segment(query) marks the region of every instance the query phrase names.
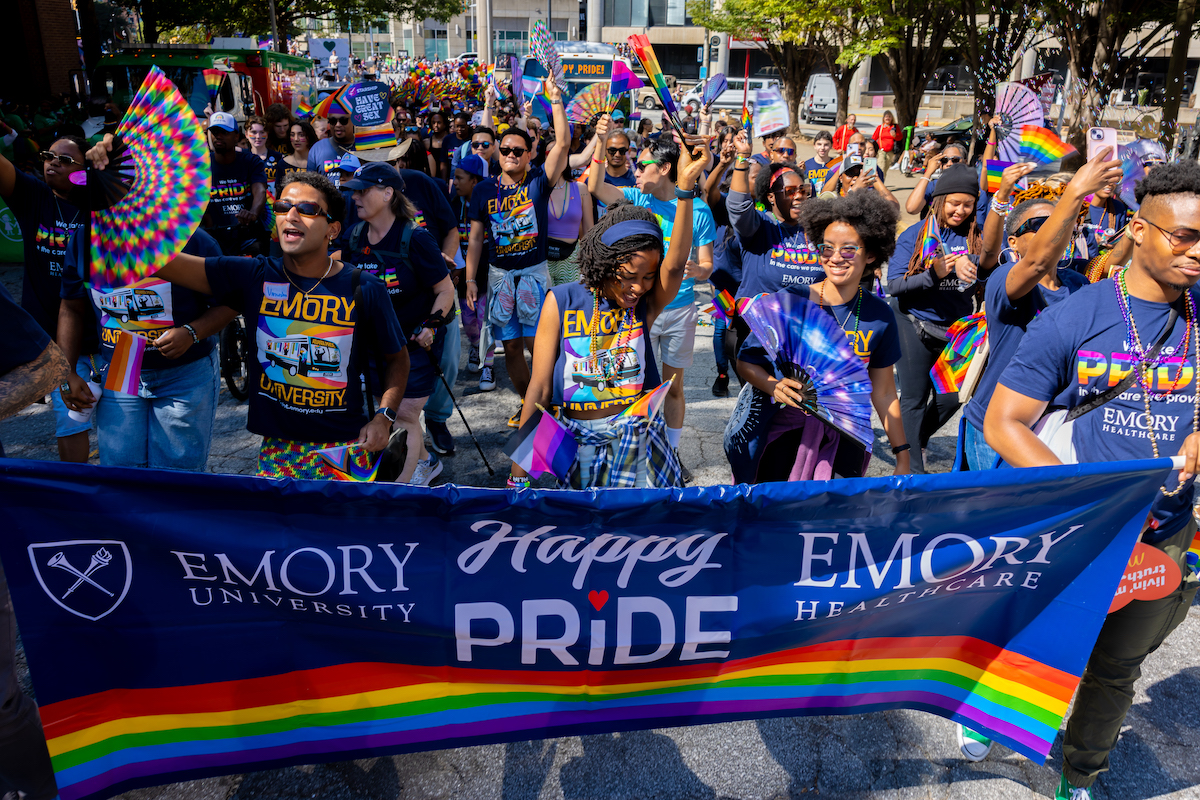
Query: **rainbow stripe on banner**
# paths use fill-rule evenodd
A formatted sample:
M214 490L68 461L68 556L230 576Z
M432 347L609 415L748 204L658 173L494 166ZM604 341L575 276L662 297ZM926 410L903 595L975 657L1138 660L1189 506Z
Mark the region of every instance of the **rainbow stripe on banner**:
M131 395L137 394L140 381L140 372L147 341L144 337L123 330L119 333L110 362L104 385L105 390Z
M1020 145L1020 156L1025 161L1031 161L1039 163L1048 163L1059 160L1077 152L1076 148L1060 140L1056 134L1048 129L1038 126L1026 125L1021 128Z
M355 129L355 150L369 150L395 146L397 141L394 129L389 124L386 128L382 126L361 130Z
M911 707L951 717L1041 763L1050 750L1078 678L969 636L944 636L838 641L721 663L627 670L614 673L493 670L354 663L257 679L194 686L112 691L43 706L41 713L63 800L94 794L115 783L226 765L303 763L367 750L399 752L542 737L566 728L596 732L652 728L684 723L702 714L706 721L812 714L842 714Z

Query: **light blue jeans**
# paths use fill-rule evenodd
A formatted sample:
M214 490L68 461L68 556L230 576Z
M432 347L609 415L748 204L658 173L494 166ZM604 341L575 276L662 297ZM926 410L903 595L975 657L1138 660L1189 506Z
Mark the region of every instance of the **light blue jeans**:
M968 421L964 421L964 455L970 471L981 471L995 468L998 454L986 441L983 433L976 428Z
M461 356L461 335L462 331L461 316L457 315L446 327L445 340L440 365L445 376L446 381L450 386L454 386L459 372ZM435 379L434 390L424 406L425 418L445 424L453 412L452 399L441 379Z
M189 364L161 369L142 369L137 396L105 390L95 415L100 461L103 466L134 467L202 471L206 465L210 447L220 384L217 347L207 355Z

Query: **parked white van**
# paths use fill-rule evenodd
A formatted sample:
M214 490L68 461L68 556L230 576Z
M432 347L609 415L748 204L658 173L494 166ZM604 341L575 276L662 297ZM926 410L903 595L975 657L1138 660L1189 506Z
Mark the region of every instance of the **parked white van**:
M779 87L779 80L753 77L749 81L748 91L745 90L745 80L741 78L729 78L727 89L717 98L712 107L716 109L742 109L744 92L747 104L752 110L756 99L757 91L769 87ZM680 106L682 108L690 103L699 109L702 104L702 84L683 96Z
M800 108L800 119L804 122L823 121L834 122L838 111L836 86L830 74L826 73L810 74Z

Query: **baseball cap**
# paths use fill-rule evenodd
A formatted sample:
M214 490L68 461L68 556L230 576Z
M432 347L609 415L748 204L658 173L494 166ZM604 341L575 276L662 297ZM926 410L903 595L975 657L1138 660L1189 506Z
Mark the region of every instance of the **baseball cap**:
M863 157L858 155L849 155L844 161L842 170L843 174L850 175L852 171L860 170L864 163Z
M620 120L624 119L624 115L618 108L612 112L611 117L612 120Z
M403 192L405 188L405 182L394 167L387 163L375 162L361 166L354 174L352 178L341 183L341 188L356 191L362 191L374 186L391 187L399 191Z
M363 165L360 160L353 152L347 152L342 155L339 164L339 170L347 172L355 172Z
M213 127L220 128L226 131L233 132L238 131L238 125L236 120L233 115L226 112L217 112L212 114L209 120L209 128Z
M465 172L479 178L485 178L489 177L488 165L481 157L473 153L461 159L458 166Z

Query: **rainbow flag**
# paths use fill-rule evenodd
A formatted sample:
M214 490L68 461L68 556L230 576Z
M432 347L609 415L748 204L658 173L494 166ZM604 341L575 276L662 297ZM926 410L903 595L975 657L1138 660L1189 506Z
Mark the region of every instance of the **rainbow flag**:
M394 147L397 143L395 132L390 122L394 112L389 112L389 124L385 126L376 126L371 128L361 129L356 128L354 137L356 150L371 150L386 147Z
M382 460L382 452L377 454L366 453L369 467L363 467L361 455L365 450L364 446L356 444L323 448L313 451L333 470L335 481L370 482L374 480Z
M1051 131L1042 127L1031 125L1024 125L1021 130L1019 152L1023 161L1031 161L1039 163L1049 163L1061 159L1077 152L1074 147L1062 141Z
M114 348L104 385L105 390L131 395L137 394L140 381L140 372L147 341L144 337L121 330Z
M311 117L313 113L313 106L309 103L307 99L300 99L295 112L296 119L307 119Z
M565 481L571 467L575 462L578 450L578 445L572 433L539 405L533 415L505 445L504 452L520 467L535 479L548 472Z
M322 99L313 110L313 117L326 118L332 114L350 116L351 111L345 99L346 92L351 84L347 84L339 88Z
M723 321L726 325L730 325L734 316L736 316L736 304L734 299L727 290L723 290L715 296L713 304L707 309L710 315Z
M753 122L753 115L745 105L742 110L741 119L741 125L743 129L748 131L751 130Z
M634 35L629 37L628 41L649 79L652 86L670 121L677 130L681 130L677 108L651 44L646 35Z
M971 360L978 348L986 341L987 335L985 311L980 311L955 322L948 330L949 340L930 372L936 393L947 394L958 392Z
M924 269L930 268L932 260L937 259L939 249L942 245L940 238L940 231L934 214L929 214L926 218L922 232L921 261Z
M644 417L650 420L654 419L662 410L668 392L674 378L673 377L653 390L646 393L624 409L621 413L617 415L615 419L626 419L638 417Z
M1003 171L1018 162L1009 162L998 160L990 160L986 162L987 190L988 194L994 194L999 190ZM1022 189L1026 189L1028 181L1023 177L1017 183L1017 188Z
M220 110L217 103L219 96L220 89L225 79L225 74L222 70L216 69L204 69L202 73L206 86L209 99L209 104L215 112Z

